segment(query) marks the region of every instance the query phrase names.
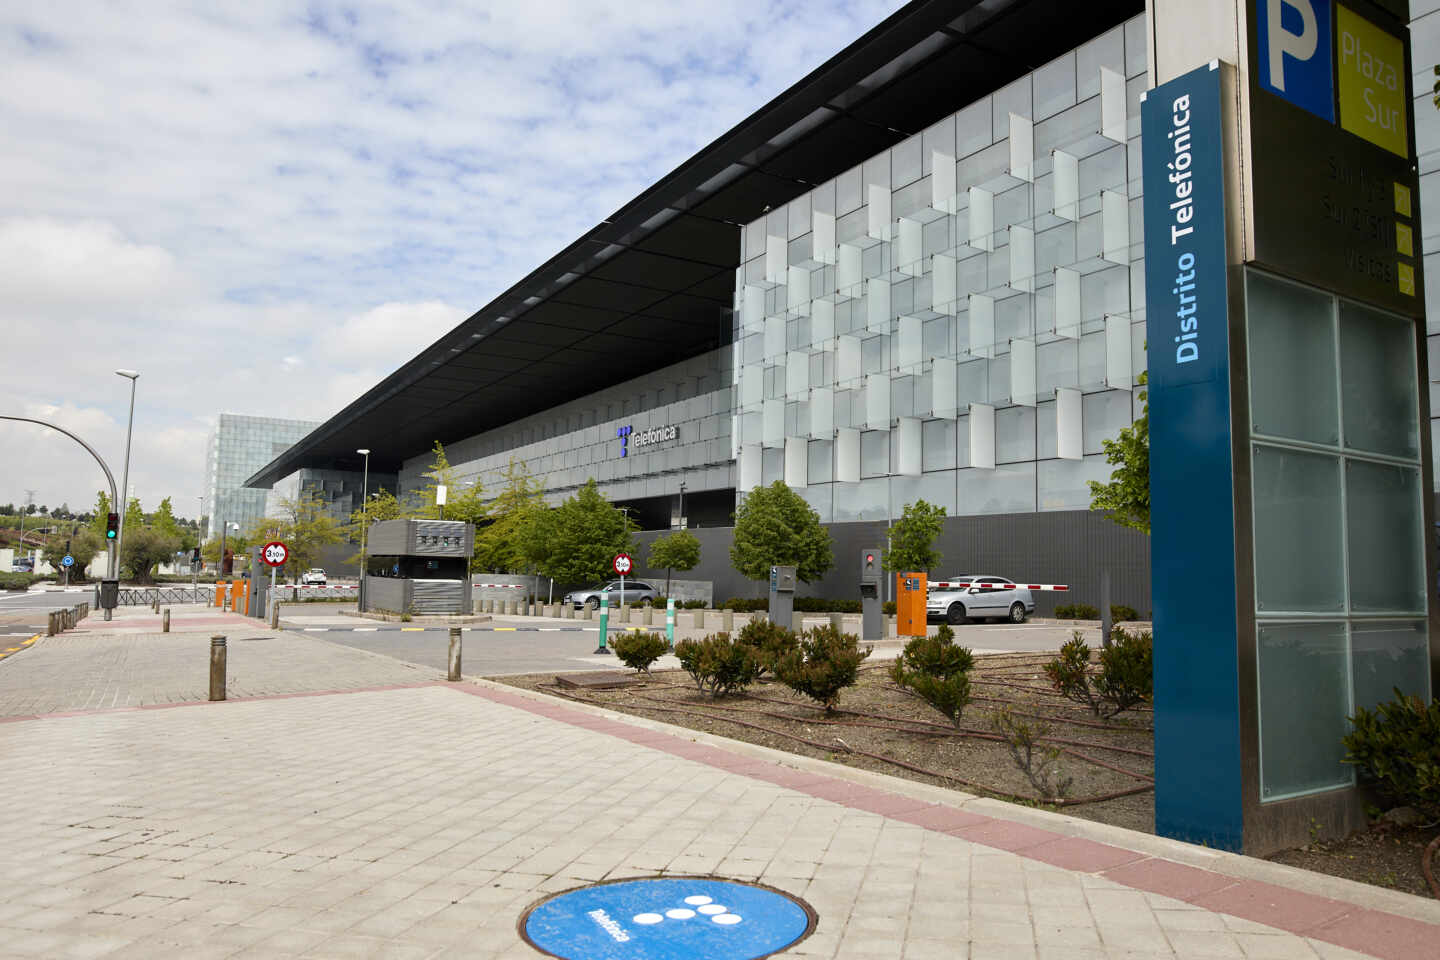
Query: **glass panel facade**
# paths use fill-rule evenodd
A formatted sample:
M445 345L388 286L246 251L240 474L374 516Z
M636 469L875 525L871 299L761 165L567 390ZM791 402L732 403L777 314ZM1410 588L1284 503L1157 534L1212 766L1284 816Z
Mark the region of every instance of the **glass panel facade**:
M1354 770L1341 762L1345 751L1340 740L1348 730L1347 718L1351 713L1345 624L1338 622L1297 623L1262 623L1258 630L1261 785L1261 800L1273 800L1352 784Z
M1339 462L1332 458L1304 452L1256 446L1253 458L1257 611L1335 613L1344 609L1345 590L1341 528Z

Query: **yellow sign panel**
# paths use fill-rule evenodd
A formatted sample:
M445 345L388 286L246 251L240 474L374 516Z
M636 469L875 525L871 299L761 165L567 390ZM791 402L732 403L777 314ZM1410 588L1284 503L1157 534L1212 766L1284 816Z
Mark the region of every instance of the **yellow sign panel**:
M1414 269L1410 264L1400 263L1397 266L1397 281L1401 293L1410 296L1415 296L1415 282Z
M1396 227L1397 250L1400 254L1412 257L1414 256L1413 242L1413 233L1412 229L1409 225L1397 222Z
M1342 5L1336 5L1336 20L1340 114L1340 123L1343 128L1401 157L1408 158L1408 111L1405 96L1404 51L1403 42Z
M1394 186L1395 213L1407 217L1412 217L1411 191L1408 186L1395 181Z

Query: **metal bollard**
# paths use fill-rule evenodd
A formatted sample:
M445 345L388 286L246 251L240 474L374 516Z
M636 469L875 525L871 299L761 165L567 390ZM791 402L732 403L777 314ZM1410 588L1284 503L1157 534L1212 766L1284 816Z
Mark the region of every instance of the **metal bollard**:
M222 701L226 699L226 637L222 635L213 635L211 639L210 656L209 689L209 701Z
M461 679L462 637L462 628L458 626L452 626L449 631L449 648L447 681L457 681Z
M50 612L48 615L47 626L47 636L55 636L58 632L55 612Z
M171 613L169 608L167 608L163 611L162 618L162 633L166 633L170 632Z
M837 635L843 635L843 614L839 613L829 613L829 619L830 625Z
M280 613L280 604L278 600L272 601L270 616L270 625L271 629L279 629Z

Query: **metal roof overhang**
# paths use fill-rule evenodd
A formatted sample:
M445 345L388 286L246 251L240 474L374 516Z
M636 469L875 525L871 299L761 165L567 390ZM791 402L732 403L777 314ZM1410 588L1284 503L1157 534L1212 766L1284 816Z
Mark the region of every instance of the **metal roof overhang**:
M372 448L371 470L395 473L405 459L426 452L436 440L451 443L728 343L735 268L739 265L739 227L837 175L1145 9L1141 0L914 0L674 170L397 370L246 481L265 487L303 467L361 469L357 448Z

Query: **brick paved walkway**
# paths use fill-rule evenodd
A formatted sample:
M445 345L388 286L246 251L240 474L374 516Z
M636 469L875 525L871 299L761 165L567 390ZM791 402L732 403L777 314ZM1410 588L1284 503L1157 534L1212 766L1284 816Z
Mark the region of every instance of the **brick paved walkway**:
M765 882L806 899L821 915L816 932L785 955L813 957L1080 960L1159 957L1392 958L1432 956L1440 931L1440 907L1427 901L1034 811L862 773L795 758L778 765L770 752L583 709L482 684L470 683L32 719L0 725L0 780L25 814L0 827L0 957L264 957L533 958L515 931L520 911L541 896L602 878L709 872Z

